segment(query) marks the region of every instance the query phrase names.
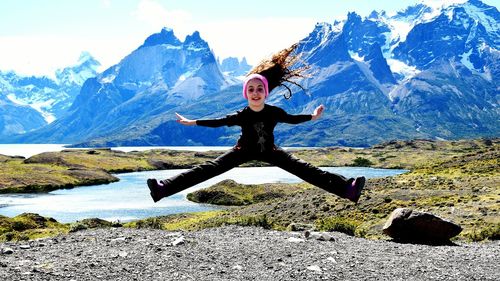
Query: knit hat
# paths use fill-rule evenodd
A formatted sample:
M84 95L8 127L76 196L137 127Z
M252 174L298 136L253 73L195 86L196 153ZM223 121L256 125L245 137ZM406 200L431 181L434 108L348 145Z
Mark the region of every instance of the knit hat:
M265 98L266 96L266 99L269 94L269 90L268 81L265 76L258 74L251 74L247 76L244 82L243 89L243 95L245 99L248 99L247 92L248 82L253 79L257 79L261 81L263 83L265 90Z

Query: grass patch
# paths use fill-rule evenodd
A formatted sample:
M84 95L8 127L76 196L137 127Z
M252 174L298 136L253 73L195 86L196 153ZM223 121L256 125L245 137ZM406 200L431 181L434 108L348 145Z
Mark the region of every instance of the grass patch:
M69 229L68 225L60 223L53 219L40 216L36 214L28 213L24 213L12 218L0 216L0 241L10 241L29 240L61 234L68 233Z
M373 165L373 162L368 159L362 157L358 157L354 159L352 165L350 166L359 167L369 167Z
M315 224L316 228L320 231L335 231L344 233L353 236L357 236L364 237L364 232L359 229L361 222L359 221L343 217L335 216L333 217L329 217L316 220Z
M224 180L208 188L196 191L187 195L188 200L195 202L212 204L216 205L239 206L248 205L280 198L303 191L305 187L298 185L268 184L252 185L239 184L232 180Z
M275 228L275 224L266 215L244 216L233 216L229 211L209 211L207 212L189 213L172 215L160 217L149 218L142 220L135 221L124 224L124 227L137 228L151 228L172 231L177 231L181 230L186 231L194 231L209 228L218 227L226 225L255 226L271 229ZM278 225L276 228L280 228Z
M490 225L485 227L479 228L474 228L470 231L465 233L464 236L470 240L475 242L487 240L493 241L494 240L500 240L500 223L496 223L498 224Z

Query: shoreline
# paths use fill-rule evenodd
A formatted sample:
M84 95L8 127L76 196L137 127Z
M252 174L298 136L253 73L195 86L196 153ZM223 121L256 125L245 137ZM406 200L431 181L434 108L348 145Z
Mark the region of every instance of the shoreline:
M274 200L237 207L233 207L231 212L222 214L176 216L165 218L153 218L142 220L139 224L163 228L187 227L208 226L232 222L243 219L250 224L267 223L277 229L285 229L293 223L302 223L315 224L317 220L330 217L349 218L344 224L357 229L359 235L380 239L379 229L385 218L397 207L409 207L430 211L446 218L451 218L465 228L461 238L479 241L498 235L500 222L494 214L498 212L498 195L495 191L500 179L498 170L499 162L499 138L490 141L480 140L456 142L417 141L405 142L392 142L361 150L355 150L343 148L326 148L311 150L300 150L293 153L299 157L315 164L322 163L350 164L371 162L372 166L407 167L411 172L394 177L370 180L368 188L360 205L356 206L310 188L306 183L304 194L282 196ZM77 160L84 163L89 167L95 167L96 163L87 159L101 157L98 163L101 167L107 165L106 158L114 160L124 158L143 165L152 163L163 168L180 164L188 167L198 161L203 162L207 159L213 159L216 152L204 152L154 151L124 153L107 150L81 150L77 152L67 152L43 154L35 158L34 164L47 163L57 163L70 166L74 163L71 156L77 155ZM135 165L134 171L143 166Z

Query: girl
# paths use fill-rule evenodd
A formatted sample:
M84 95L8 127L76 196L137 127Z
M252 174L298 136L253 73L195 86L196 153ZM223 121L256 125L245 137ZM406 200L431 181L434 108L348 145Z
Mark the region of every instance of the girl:
M257 160L264 161L279 167L320 188L357 203L365 183L365 177L352 178L348 179L340 175L324 171L295 157L275 145L273 132L276 125L281 122L285 123L296 124L320 118L324 109L323 105L318 106L311 115L290 115L281 108L264 103L271 90L279 86L287 87L291 96L291 90L282 82L289 82L299 86L290 78L303 77L300 72L306 68L291 70L291 66L297 61L297 57L289 55L296 49L295 45L273 56L271 60L264 61L250 72L243 84L243 97L248 100L248 106L235 113L219 119L205 120L191 120L177 113L178 123L190 126L194 125L211 127L230 126L240 126L242 130L239 139L234 147L213 161L209 161L171 178L159 181L155 179L148 179L147 183L152 197L155 202L223 173L241 164L251 160Z

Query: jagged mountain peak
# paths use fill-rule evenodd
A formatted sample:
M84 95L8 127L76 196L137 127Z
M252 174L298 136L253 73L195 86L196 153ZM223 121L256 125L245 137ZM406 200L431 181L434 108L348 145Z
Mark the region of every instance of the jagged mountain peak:
M451 0L449 5L427 5L423 2L408 8L395 15L374 11L367 18L351 11L345 20L328 23L317 23L309 35L299 42L297 51L302 53L301 60L313 67L313 76L300 81L307 91L294 93L293 99L286 101L279 95L272 95L270 101L294 113L310 113L320 102L332 110L326 111L323 120L313 126L278 129L277 134L285 137L288 145L348 145L365 146L382 140L419 137L432 138L450 138L499 134L497 96L500 69L498 46L493 44L498 22L497 9L476 0L458 2ZM183 43L174 37L172 29L165 29L145 40L145 45L154 47L138 49L111 68L108 72L86 82L82 88L81 99L75 103L71 118L61 119L49 129L39 134L39 139L55 140L55 136L64 136L65 143L96 139L107 144L148 145L161 145L210 144L231 145L230 128L222 134L206 135L197 131L186 131L172 120L174 111L189 112L193 118L212 118L239 109L244 102L241 98L241 81L230 84L232 78L227 72L247 64L245 59L229 58L219 64L198 30L187 36ZM321 133L321 140L311 137Z
M89 53L91 52L86 51L82 51L80 55L78 60L78 64L81 64L87 61L95 61L95 58Z
M82 85L85 80L98 74L98 69L101 65L89 52L83 51L80 55L78 61L75 65L56 70L56 78L58 84L71 84Z
M494 39L497 49L500 45L500 13L496 7L488 5L478 0L471 0L461 5L454 5L447 7L446 12L448 13L455 8L458 7L462 8L468 16L482 25L483 25L488 33L495 37Z
M312 32L305 38L301 41L301 44L304 45L313 46L311 45L319 46L323 44L328 40L330 36L329 36L332 32L332 25L328 23L324 22L317 22Z
M208 49L209 47L208 43L204 40L201 37L199 31L195 31L190 35L186 36L184 43L184 47L185 46L196 48L204 48Z
M355 22L353 23L361 22L362 19L360 15L355 12L348 12L347 18L347 22Z
M367 18L370 19L376 20L382 17L385 17L386 16L386 12L384 11L379 11L373 10L368 16Z
M393 19L395 19L407 21L412 21L423 17L423 15L427 14L432 12L432 8L421 3L410 6L401 11L397 12L396 15L392 16Z
M175 36L173 30L170 28L165 27L158 33L156 33L149 36L145 41L143 45L139 47L139 48L152 46L164 44L176 46L180 46L182 44L180 40Z
M234 57L230 57L223 59L222 62L221 61L220 66L221 71L232 76L241 76L246 74L251 68L251 67L247 62L246 58L244 56L240 61L238 58Z

